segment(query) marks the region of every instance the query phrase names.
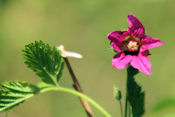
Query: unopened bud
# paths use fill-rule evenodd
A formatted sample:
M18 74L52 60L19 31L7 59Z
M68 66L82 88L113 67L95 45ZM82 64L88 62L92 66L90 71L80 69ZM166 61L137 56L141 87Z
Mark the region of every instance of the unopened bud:
M80 59L84 57L80 54L75 52L65 51L67 50L65 50L63 45L61 45L57 47L61 52L61 55L64 57L68 57L79 58Z
M118 88L114 87L114 98L117 100L121 100L122 94L121 96L121 92Z

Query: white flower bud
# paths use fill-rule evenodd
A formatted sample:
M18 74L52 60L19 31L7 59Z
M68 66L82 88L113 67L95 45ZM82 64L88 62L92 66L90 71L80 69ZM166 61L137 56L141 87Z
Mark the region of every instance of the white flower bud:
M84 57L80 54L75 52L65 51L67 50L65 50L63 45L61 45L57 47L61 52L61 55L64 57L71 57L80 59Z

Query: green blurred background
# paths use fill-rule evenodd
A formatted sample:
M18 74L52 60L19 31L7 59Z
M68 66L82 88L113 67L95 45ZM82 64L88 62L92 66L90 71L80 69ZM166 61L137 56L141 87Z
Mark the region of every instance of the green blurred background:
M150 111L154 104L161 99L165 97L175 97L174 88L175 90L175 51L174 40L175 22L175 0L0 0L0 81L13 80L15 79L29 81L35 84L39 83L39 78L29 69L26 66L21 55L21 51L25 45L36 40L42 40L54 46L57 46L63 44L67 50L75 51L80 53L85 57L81 60L75 59L70 59L75 72L84 90L84 92L95 100L101 105L114 117L120 117L120 112L119 103L114 100L113 95L113 86L116 86L122 90L123 94L125 93L126 68L122 70L117 70L111 66L111 60L115 53L112 50L106 35L110 32L117 30L125 30L129 26L126 21L127 16L130 12L138 17L144 25L146 30L147 35L157 37L166 43L161 47L155 48L151 50L152 56L149 57L152 64L152 75L150 76L141 73L137 76L137 80L146 92L146 98L145 102L146 110L144 117L158 117L158 116L173 112L174 109L170 109L156 114L151 114ZM10 112L9 117L87 117L77 97L67 94L55 92L48 93L42 94L30 99L14 109ZM70 76L66 67L59 85L71 88L72 81ZM96 109L92 107L95 117L104 117ZM4 112L0 116L4 117Z

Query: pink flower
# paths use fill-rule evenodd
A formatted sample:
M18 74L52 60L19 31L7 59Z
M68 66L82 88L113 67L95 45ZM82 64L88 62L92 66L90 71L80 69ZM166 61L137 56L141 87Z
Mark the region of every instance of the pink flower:
M151 64L148 58L148 55L150 55L148 50L155 47L160 46L164 43L157 38L150 37L146 35L145 34L145 30L143 25L142 24L134 15L130 14L129 13L127 20L127 21L130 25L130 27L128 27L128 31L115 31L108 34L108 39L110 40L111 44L111 46L120 54L116 54L113 59L112 61L112 65L116 68L118 69L122 69L129 64L130 65L137 69L146 74L151 75Z

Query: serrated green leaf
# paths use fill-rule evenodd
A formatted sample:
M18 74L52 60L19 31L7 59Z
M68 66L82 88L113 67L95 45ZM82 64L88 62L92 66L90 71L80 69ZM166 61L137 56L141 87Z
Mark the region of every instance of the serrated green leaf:
M30 84L26 82L14 81L7 81L9 82L4 82L0 84L0 85L2 88L0 90L0 112L8 110L18 105L23 102L27 99L33 96L37 93L39 92L39 88L36 86Z
M131 106L131 111L132 117L141 117L144 113L145 109L144 111L144 98L145 94L142 90L141 86L139 86L135 80L134 76L138 73L138 70L133 68L133 67L130 66L128 69L128 79L127 86L128 90L127 88L128 92L128 99Z
M157 102L153 107L151 111L153 113L161 112L161 111L171 108L175 108L175 97L168 97L163 99L162 99Z
M56 47L52 47L47 44L46 44L41 41L36 41L33 43L31 43L25 46L25 49L23 50L23 54L25 61L25 62L29 68L31 68L37 75L41 77L42 81L49 84L53 84L55 85L61 76L62 71L64 63L64 60L62 56L61 57L61 53Z

